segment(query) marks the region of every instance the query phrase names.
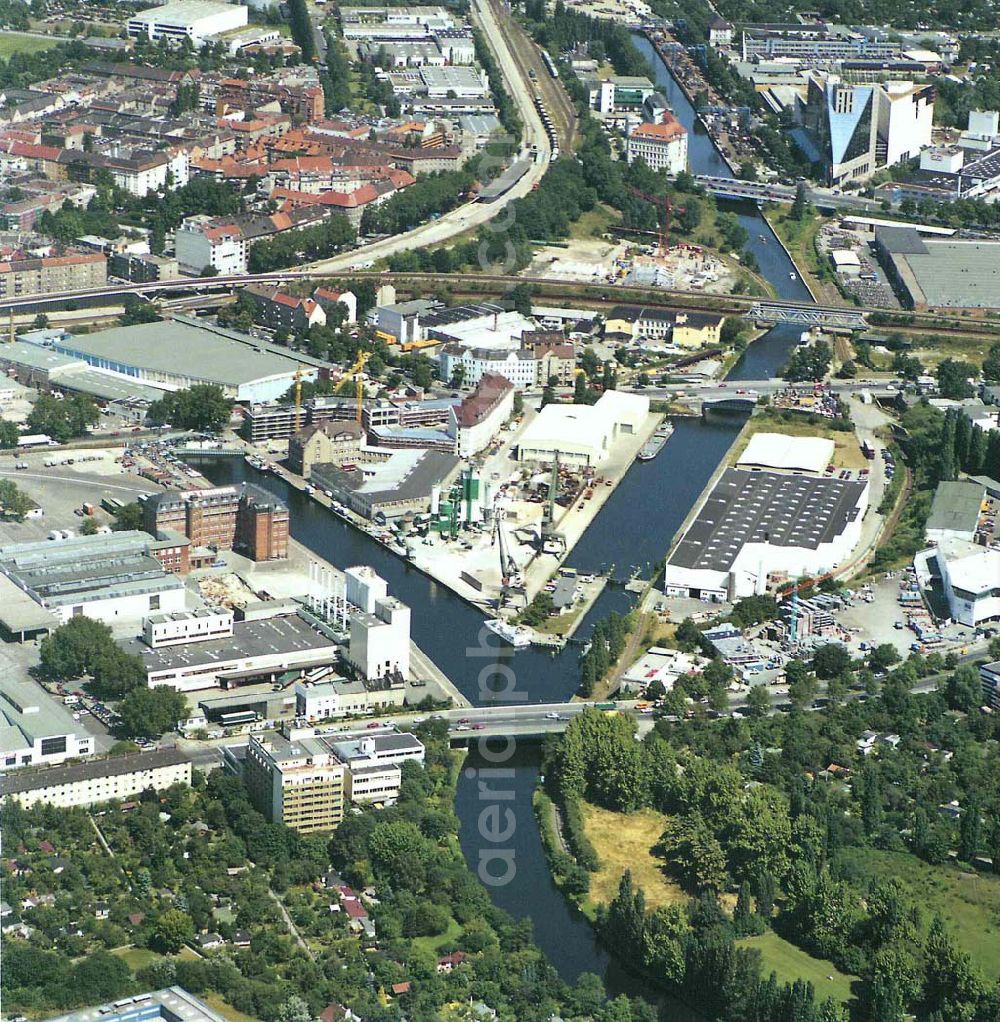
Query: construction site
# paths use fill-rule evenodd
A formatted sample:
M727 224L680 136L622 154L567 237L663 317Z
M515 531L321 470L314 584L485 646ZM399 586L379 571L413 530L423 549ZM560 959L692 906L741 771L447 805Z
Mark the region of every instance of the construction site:
M702 246L684 243L674 244L665 250L658 244L640 244L604 235L600 237L572 238L562 244L539 247L532 263L524 272L525 276L565 282L621 285L691 290L707 293L729 293L739 276L737 267Z

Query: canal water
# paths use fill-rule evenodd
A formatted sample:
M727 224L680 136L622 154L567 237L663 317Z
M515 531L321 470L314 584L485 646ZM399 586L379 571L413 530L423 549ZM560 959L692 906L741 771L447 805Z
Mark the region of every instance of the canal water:
M641 33L632 33L633 44L647 61L657 85L666 98L674 114L688 131L688 168L693 174L729 178L734 176L695 112L693 107L648 39ZM804 283L799 279L794 265L753 202L737 203L724 202L724 207L735 212L748 233L750 240L747 247L756 257L761 273L774 287L779 297L791 300L810 301L811 297Z
M293 538L339 568L365 562L387 579L391 592L413 608L412 632L414 640L474 703L487 705L505 698L513 677L518 702L558 701L572 697L579 684L579 652L573 645L557 653L537 650L481 652L486 638L482 614L371 539L273 475L259 473L238 459L205 459L198 467L217 485L249 479L271 490L289 504ZM736 436L743 420L712 420L678 418L674 433L659 457L634 464L571 554L569 564L587 572L615 566L619 578L636 566L644 572L667 553L667 546ZM531 804L539 773L539 749L523 745L507 764L511 775L502 782L513 794L516 829L511 842L516 872L508 885L488 888L495 903L517 918L531 917L536 941L564 979L571 983L585 970L602 976L610 994L643 992L634 978L625 973L596 941L590 923L570 907L551 881ZM689 159L692 172L722 176L730 173L681 91L647 40L639 35L634 41L649 62L676 115L689 130ZM783 298L810 300L804 285L790 277L793 266L754 205L736 207L762 271ZM460 844L472 871L477 871L481 851L489 847L479 830L480 799L476 771L487 765L478 751L472 750L458 785L456 808L461 823ZM779 326L749 347L728 377L737 381L773 377L797 339L798 330ZM632 598L622 590L608 587L592 608L577 634L586 637L597 620L630 609ZM678 1005L670 1014L681 1022L690 1014Z

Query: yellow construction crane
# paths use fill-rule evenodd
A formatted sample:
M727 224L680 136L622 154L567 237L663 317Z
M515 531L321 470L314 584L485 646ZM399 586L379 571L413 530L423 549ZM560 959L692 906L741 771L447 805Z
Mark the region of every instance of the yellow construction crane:
M355 362L345 373L335 389L334 394L342 392L353 378L356 385L356 422L360 424L362 420L362 412L364 392L364 384L362 376L362 370L374 352L366 351L359 351Z

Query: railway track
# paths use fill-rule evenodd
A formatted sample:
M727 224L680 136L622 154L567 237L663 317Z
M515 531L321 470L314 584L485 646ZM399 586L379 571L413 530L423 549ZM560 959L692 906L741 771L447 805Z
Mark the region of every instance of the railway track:
M517 284L528 284L539 298L568 301L588 308L620 304L742 315L759 299L750 296L701 294L677 289L653 289L636 286L553 281L546 278L481 274L446 274L423 272L389 272L374 270L326 270L309 268L265 273L112 285L37 295L0 298L0 316L52 310L69 303L93 309L119 303L128 293L154 298L165 295L197 291L215 293L256 283L288 284L300 281L333 280L343 282L370 280L394 284L399 290L428 292L444 287L457 297L501 296ZM879 325L875 329L908 332L931 332L991 339L1000 336L1000 319L977 320L915 312L911 323ZM786 305L816 310L814 303L784 301ZM885 311L855 307L856 311L870 314Z
M533 84L536 94L541 96L553 119L561 152L571 152L576 132L576 109L558 80L552 78L545 64L538 46L513 16L503 14L492 0L487 0L507 38L509 49L523 79Z

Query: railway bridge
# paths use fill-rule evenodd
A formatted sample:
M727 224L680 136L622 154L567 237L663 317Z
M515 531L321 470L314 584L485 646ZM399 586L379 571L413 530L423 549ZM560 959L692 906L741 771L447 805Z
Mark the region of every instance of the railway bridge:
M846 330L865 330L868 326L864 312L852 308L832 307L787 302L758 300L753 303L744 315L747 319L759 322L775 324L786 323L808 327L823 327Z

